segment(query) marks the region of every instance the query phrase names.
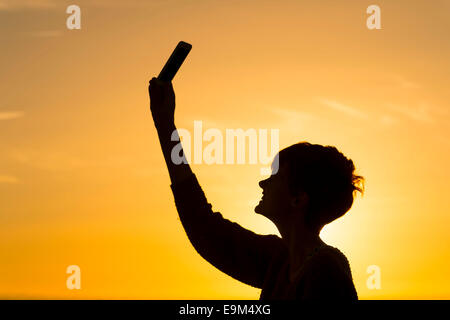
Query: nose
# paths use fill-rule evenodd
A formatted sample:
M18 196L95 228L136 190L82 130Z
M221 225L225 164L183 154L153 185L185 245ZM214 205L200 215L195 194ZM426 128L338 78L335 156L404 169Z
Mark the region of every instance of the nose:
M259 186L263 189L266 187L268 179L264 179L266 180L262 180L259 182Z

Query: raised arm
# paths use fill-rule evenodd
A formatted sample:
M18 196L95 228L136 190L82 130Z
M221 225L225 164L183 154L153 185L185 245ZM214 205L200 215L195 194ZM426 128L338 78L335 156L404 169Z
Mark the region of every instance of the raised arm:
M158 134L161 147L169 173L172 184L176 184L184 180L188 177L193 174L191 169L184 156L184 152L182 155L183 160L181 164L176 165L171 159L171 155L172 149L180 142L171 140L172 133L176 132L176 127L174 122L175 100L175 96L172 84L171 82L164 82L155 78L151 78L149 87L150 101L150 107L155 126Z
M267 271L272 259L279 251L281 239L274 235L259 235L223 218L221 214L213 211L183 154L183 160L181 164L174 164L171 158L172 149L180 142L171 140L172 133L177 129L174 122L175 96L172 85L154 78L150 82L149 90L151 103L150 107L172 184L171 185L180 219L190 241L198 253L217 268L238 280L255 287L261 288Z

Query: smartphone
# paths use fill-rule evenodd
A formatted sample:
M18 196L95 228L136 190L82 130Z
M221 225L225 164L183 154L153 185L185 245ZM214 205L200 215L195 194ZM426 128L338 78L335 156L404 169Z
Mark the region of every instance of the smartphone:
M172 81L172 80L184 61L191 49L192 45L186 42L180 41L174 50L158 76L158 79L164 81L168 82Z

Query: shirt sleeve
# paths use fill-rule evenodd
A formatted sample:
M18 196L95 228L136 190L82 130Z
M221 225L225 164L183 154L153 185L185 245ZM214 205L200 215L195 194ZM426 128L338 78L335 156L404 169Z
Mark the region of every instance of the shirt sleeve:
M276 247L281 239L275 235L259 235L242 227L238 224L223 218L219 212L212 212L212 206L207 201L206 197L197 180L196 176L193 174L183 181L171 186L180 220L190 241L198 253L205 259L221 271L242 282L257 288L262 288L265 276L272 259L276 253Z

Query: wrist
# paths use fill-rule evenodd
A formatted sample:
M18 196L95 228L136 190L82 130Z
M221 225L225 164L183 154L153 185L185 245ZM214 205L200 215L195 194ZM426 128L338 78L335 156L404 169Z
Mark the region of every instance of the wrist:
M175 129L176 131L176 127L175 124L173 120L169 121L161 122L159 123L155 122L155 126L157 130L158 134L168 135L170 136Z

